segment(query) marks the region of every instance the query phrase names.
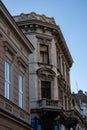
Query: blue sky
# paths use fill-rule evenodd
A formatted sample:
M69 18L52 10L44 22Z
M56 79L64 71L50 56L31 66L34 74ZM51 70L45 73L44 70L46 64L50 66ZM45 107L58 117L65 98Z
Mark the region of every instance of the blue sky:
M84 91L87 91L87 86L86 88L87 82L86 84L87 76L86 78L87 71L87 67L86 69L87 63L87 57L86 59L87 53L87 14L87 0L2 0L2 1L12 16L13 15L18 15L22 13L28 13L35 12L39 14L43 14L49 17L54 17L57 25L59 25L69 49L74 61L73 65L71 69L71 90L75 92L80 89Z

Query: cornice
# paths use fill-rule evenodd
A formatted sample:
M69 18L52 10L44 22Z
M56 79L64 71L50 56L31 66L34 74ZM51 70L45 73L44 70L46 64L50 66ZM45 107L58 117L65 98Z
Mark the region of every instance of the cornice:
M47 23L43 23L43 22L36 20L25 21L27 20L20 22L22 21L19 21L17 22L18 26L22 29L24 29L27 34L28 31L28 33L32 32L36 32L37 34L37 30L40 29L41 29L44 34L45 34L46 30L47 31L51 32L52 35L55 35L55 32L57 32L57 26L56 25L52 25Z
M43 23L48 23L54 25L56 24L54 18L52 17L48 17L44 15L40 15L35 13L36 12L32 12L28 14L21 13L20 15L16 16L14 16L14 19L18 22L19 21L23 22L21 21L29 21L34 20L41 21Z
M15 16L14 19L18 24L20 26L24 25L27 24L25 25L35 24L41 26L45 26L50 28L57 29L57 25L52 24L50 23L51 24L44 22L43 22L39 20L34 20L36 19L32 20L26 20L26 19L23 21L16 21Z
M69 67L71 67L73 63L73 60L69 50L67 46L66 42L60 29L59 27L58 30L55 36L55 37L57 40L57 45L58 43L60 47L62 51L62 52L64 55L69 65Z
M16 23L13 18L5 7L1 1L0 4L0 12L1 18L3 18L6 22L7 24L8 22L7 26L8 24L11 29L11 31L12 29L20 40L21 38L23 45L24 43L29 52L33 52L34 48L33 46L23 33L19 28L17 24Z

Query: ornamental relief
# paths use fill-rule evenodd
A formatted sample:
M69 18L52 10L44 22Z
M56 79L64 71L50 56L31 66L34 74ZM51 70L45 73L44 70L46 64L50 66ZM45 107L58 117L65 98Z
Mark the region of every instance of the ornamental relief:
M54 77L45 75L46 74L39 74L38 77L43 80L47 80L48 81L49 80L50 81L54 80Z
M47 68L41 68L37 70L37 73L40 78L47 80L53 80L55 76L56 75L54 71Z

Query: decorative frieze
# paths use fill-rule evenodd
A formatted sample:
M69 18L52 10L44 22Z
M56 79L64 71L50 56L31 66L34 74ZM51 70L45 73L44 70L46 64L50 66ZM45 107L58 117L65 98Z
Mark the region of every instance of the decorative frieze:
M26 120L27 123L29 121L25 119L30 119L29 118L30 115L28 114L30 113L28 113L20 108L15 104L10 101L4 97L0 95L0 109L1 109L8 112L9 113L10 113L15 116L22 119L22 120ZM28 118L27 118L27 117L28 117Z

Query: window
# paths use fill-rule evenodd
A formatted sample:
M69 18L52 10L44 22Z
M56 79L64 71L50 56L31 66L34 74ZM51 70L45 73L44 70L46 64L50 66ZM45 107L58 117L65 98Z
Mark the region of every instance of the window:
M42 98L51 99L51 82L47 81L41 81L41 92Z
M58 82L59 86L59 99L61 100L61 104L63 108L63 90L61 90L60 86L61 86L60 82Z
M23 108L23 75L21 74L20 73L18 77L19 87L19 107Z
M67 98L68 97L64 96L65 108L66 111L67 109Z
M11 95L11 64L9 62L5 61L5 97L8 99L10 99Z
M68 84L70 84L69 75L69 71L67 67L66 72L66 80Z
M47 45L42 45L41 43L40 48L40 62L46 64L50 63L49 62L48 47Z
M61 61L59 52L57 52L57 65L59 70L61 70Z

